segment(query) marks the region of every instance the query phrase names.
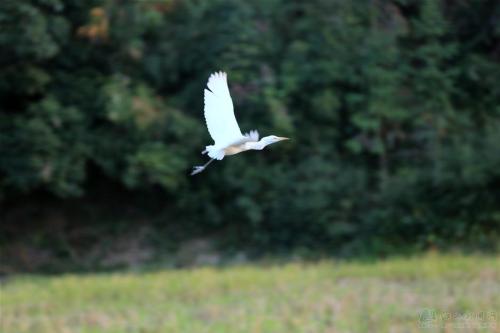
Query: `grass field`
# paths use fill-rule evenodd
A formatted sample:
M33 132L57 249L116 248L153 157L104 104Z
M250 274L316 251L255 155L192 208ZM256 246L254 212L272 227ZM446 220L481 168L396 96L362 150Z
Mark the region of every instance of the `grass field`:
M500 257L426 255L422 257L393 259L371 263L322 261L318 263L293 263L281 265L241 266L221 269L209 268L92 274L71 274L54 277L20 276L7 279L1 286L1 333L41 332L177 332L190 333L215 332L219 333L260 332L423 332L500 332Z

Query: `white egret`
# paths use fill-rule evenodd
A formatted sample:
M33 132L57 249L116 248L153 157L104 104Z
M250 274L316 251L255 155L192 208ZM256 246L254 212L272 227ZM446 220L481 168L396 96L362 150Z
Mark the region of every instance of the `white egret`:
M214 144L206 147L202 154L207 154L211 158L204 166L195 166L191 174L192 175L202 172L213 160L221 160L228 155L232 155L249 150L262 150L268 145L284 140L289 139L284 137L280 137L273 135L264 137L259 140L259 135L256 129L243 135L235 118L232 100L229 91L227 81L227 74L223 72L214 73L209 77L207 85L209 88L204 90L204 113L207 126L209 133L214 141Z

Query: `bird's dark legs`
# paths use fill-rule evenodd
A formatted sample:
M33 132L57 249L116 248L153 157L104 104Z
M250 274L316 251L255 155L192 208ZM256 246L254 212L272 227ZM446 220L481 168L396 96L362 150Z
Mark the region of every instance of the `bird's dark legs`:
M212 157L207 163L202 166L194 166L191 175L194 175L199 173L203 171L210 163L214 161L214 160Z

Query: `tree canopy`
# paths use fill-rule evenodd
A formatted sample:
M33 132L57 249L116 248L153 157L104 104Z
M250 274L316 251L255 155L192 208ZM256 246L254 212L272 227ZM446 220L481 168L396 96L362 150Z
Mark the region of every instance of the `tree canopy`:
M0 2L0 206L8 224L16 220L8 215L13 202L42 197L61 203L90 201L94 207L107 206L126 192L126 205L150 211L157 223L173 225L189 234L208 232L222 233L230 245L245 244L264 249L310 248L351 253L368 248L383 252L402 247L421 247L473 242L481 246L500 233L500 4L493 0L471 0L452 3L438 0L312 1L261 0L257 1L215 0L107 1L9 0ZM188 177L191 166L201 163L200 151L211 142L203 120L203 89L209 74L219 70L227 71L236 114L243 132L256 128L264 135L275 133L294 138L291 142L261 153L245 153L215 164L199 177Z

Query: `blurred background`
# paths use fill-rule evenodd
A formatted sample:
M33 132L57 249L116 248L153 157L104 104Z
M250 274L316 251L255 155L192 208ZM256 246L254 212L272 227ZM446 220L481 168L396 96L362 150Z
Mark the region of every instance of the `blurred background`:
M49 0L7 1L0 4L0 166L1 272L55 272L135 266L150 263L180 266L201 262L212 264L272 256L324 257L380 257L433 250L498 251L500 227L500 6L498 1L379 0L363 1L238 1L234 0L76 1ZM203 117L203 90L210 72L227 71L237 117L244 132L257 128L262 135L275 134L294 138L261 153L249 152L218 162L197 177L189 177L190 168L205 161L199 152L211 142Z
M497 0L308 0L206 0L1 0L0 9L0 331L7 333L102 332L262 333L413 332L500 332L500 9ZM211 142L203 116L203 91L210 73L226 70L237 118L244 133L256 128L263 136L274 134L293 139L259 152L249 152L224 159L197 176L189 176L192 166L206 162L200 151Z

